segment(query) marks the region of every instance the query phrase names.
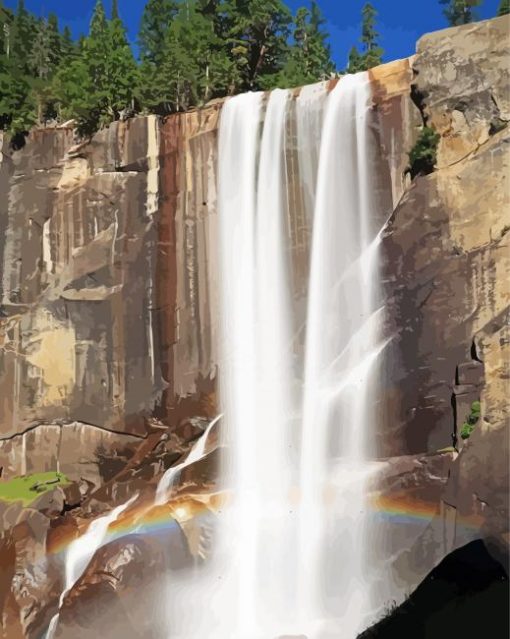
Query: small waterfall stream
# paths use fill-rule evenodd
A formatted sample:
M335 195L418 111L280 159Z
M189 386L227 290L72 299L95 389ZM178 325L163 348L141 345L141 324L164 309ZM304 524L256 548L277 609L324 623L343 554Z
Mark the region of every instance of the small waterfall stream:
M45 639L52 639L54 635L57 625L61 607L66 595L73 587L81 577L97 550L102 547L107 539L108 529L129 506L135 502L139 495L135 495L126 502L115 508L106 515L95 520L90 524L85 533L73 541L66 550L65 559L65 586L59 600L59 610L53 617L48 628Z
M170 468L164 473L157 486L154 502L156 506L165 504L170 497L170 493L175 483L179 478L181 472L188 466L201 460L206 455L206 447L211 431L221 419L223 415L219 415L210 422L203 434L195 443L186 457L183 462Z

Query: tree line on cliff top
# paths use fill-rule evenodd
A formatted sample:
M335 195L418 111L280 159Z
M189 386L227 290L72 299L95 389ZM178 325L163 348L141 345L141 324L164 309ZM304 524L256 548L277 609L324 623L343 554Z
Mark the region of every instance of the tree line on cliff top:
M52 121L75 120L82 134L90 134L99 128L128 114L138 112L164 115L202 105L213 98L231 95L250 90L267 90L277 87L287 88L326 79L335 75L325 22L317 3L313 1L293 14L282 0L147 0L137 41L140 56L136 61L119 13L118 0L112 0L109 18L102 0L97 0L87 35L74 41L68 26L61 30L56 16L37 17L26 9L23 0L19 0L16 11L7 10L0 1L0 127L21 141L29 127ZM352 47L345 72L358 72L380 64L383 54L376 29L376 9L368 2L362 9L361 47ZM445 6L445 14L450 24L462 24L475 18L474 10L481 0L439 0ZM501 0L500 13L510 12L509 0Z

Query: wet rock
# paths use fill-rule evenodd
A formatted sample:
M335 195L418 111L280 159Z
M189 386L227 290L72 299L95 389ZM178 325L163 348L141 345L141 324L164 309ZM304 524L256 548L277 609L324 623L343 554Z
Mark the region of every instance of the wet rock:
M3 531L9 530L11 528L15 525L23 509L23 506L21 502L13 502L15 503L5 504L4 502L4 507L2 519L2 525L1 527Z
M80 484L76 482L72 482L64 487L63 487L65 506L66 509L71 509L77 507L81 503L83 498L82 493L80 489Z
M58 597L62 587L60 563L57 558L46 555L45 543L46 533L50 522L43 514L31 509L25 509L19 521L0 543L0 627L3 623L3 632L0 636L5 638L18 637L25 639L39 639L45 630L58 605Z
M50 517L59 515L64 510L65 497L65 493L63 489L59 487L52 490L47 491L37 498L31 503L31 507Z
M55 554L60 552L70 543L80 535L80 530L76 518L68 512L63 515L52 519L47 533L46 542L46 549L49 554Z
M158 602L152 588L156 589L160 579L170 571L179 570L192 565L192 560L186 539L179 526L175 525L164 534L156 536L129 535L113 542L98 550L83 575L64 600L55 637L63 639L85 639L96 637L107 622L110 636L120 636L128 638L155 637L154 609Z
M50 524L50 522L47 516L41 512L33 508L25 508L20 514L13 530L13 535L15 539L19 538L23 538L29 535L40 545L44 546L46 542L46 537Z
M217 448L205 456L200 460L184 468L181 472L179 480L179 484L188 490L192 490L198 488L202 488L214 485L217 479L221 453L221 449Z

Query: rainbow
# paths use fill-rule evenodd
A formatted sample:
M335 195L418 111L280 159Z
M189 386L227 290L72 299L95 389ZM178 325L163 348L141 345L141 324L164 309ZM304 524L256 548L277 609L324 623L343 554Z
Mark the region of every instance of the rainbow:
M225 501L225 495L215 494L208 495L190 495L179 497L161 506L156 506L151 502L137 502L120 515L118 519L110 525L108 532L108 542L133 534L156 534L178 528L181 524L206 514L217 512ZM71 527L52 539L51 535L47 547L48 554L62 554L74 540L83 534L92 521L91 519L84 519L75 527Z
M109 528L108 542L133 534L158 534L178 527L182 524L208 514L220 512L229 497L224 493L200 494L182 495L160 506L145 502L136 503L122 514ZM440 504L412 497L407 492L390 496L374 495L370 498L369 505L372 516L382 518L391 526L411 526L424 525L441 516ZM59 554L64 552L71 542L85 531L91 520L83 519L78 527L68 531L49 543L47 551L51 554ZM478 530L484 520L477 514L467 516L456 513L455 524L457 528L461 526L467 530Z
M370 507L373 514L383 518L394 525L411 525L423 522L427 523L437 517L441 517L441 504L437 501L432 502L410 497L409 494L403 493L390 496L373 496L370 503ZM475 513L467 516L456 511L455 516L455 525L474 530L479 529L484 519Z

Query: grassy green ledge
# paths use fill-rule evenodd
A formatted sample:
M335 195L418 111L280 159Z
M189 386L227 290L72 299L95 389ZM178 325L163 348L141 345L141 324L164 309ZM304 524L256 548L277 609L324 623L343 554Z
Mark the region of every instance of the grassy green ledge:
M20 477L16 477L7 481L0 481L0 500L8 502L16 502L21 501L24 506L28 506L41 495L53 489L58 486L65 486L71 482L63 473L52 471L51 472L37 473Z

